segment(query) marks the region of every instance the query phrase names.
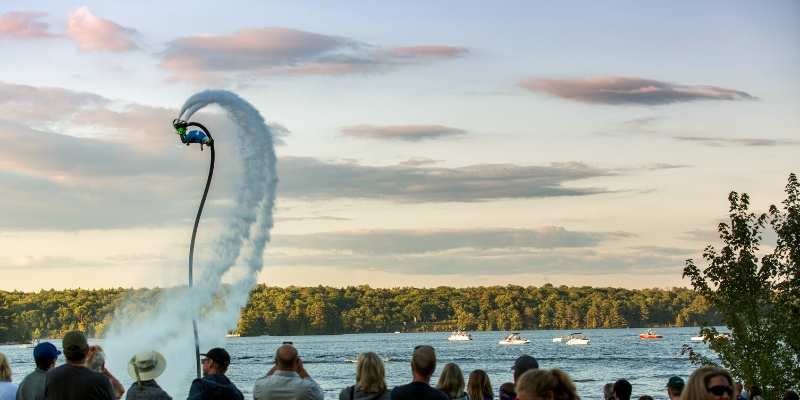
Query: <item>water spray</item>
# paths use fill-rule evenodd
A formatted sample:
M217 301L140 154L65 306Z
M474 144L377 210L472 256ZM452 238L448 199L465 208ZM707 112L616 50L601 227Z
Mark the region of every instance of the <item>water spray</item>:
M193 286L193 268L194 252L197 230L209 189L213 174L215 159L215 153L214 142L209 130L201 124L196 122L189 122L179 119L175 119L172 124L182 142L188 146L192 143L199 143L202 152L204 145L210 147L210 159L209 170L204 190L194 223L190 244L188 263L188 286L190 290ZM197 379L201 377L199 341L196 315L192 315L192 322L195 350L196 372ZM187 131L189 127L195 127L199 129Z

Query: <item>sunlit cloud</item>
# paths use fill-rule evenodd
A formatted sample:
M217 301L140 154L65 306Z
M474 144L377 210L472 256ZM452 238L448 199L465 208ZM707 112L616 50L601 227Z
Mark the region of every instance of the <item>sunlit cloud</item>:
M701 136L671 136L675 140L700 144L713 147L764 147L787 146L796 146L800 145L800 141L796 140L788 139L760 138L732 138Z
M40 12L26 12L12 11L0 15L0 39L4 38L21 39L37 39L53 37L54 36L49 30L49 24L40 20L48 14Z
M688 85L634 77L606 76L600 77L577 79L554 79L538 78L525 80L519 83L521 87L533 92L542 93L561 98L585 103L615 105L660 105L705 100L735 101L740 100L758 100L755 96L743 91L705 85Z
M136 30L122 26L112 21L94 15L87 7L83 6L74 10L69 14L67 22L67 35L77 43L81 51L90 52L123 52L138 49L139 46L135 43Z
M388 126L366 125L356 125L352 126L347 126L340 129L341 134L348 137L387 140L414 141L414 142L429 139L438 139L455 136L465 135L467 132L461 129L439 125L392 125Z

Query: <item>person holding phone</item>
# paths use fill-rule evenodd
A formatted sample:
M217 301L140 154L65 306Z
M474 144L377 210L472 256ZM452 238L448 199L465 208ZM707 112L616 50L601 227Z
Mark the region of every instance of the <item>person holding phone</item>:
M276 350L275 363L265 376L257 380L254 386L253 395L255 400L323 400L323 393L318 384L313 380L305 369L296 348L291 344L286 342Z

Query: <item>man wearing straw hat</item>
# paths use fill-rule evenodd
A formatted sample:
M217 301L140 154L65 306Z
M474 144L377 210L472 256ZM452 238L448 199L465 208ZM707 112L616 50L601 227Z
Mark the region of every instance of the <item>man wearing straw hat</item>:
M155 351L147 351L139 353L132 357L128 364L128 373L135 381L130 387L127 393L126 400L171 400L172 398L156 383L155 379L163 373L166 367L166 361L163 355Z

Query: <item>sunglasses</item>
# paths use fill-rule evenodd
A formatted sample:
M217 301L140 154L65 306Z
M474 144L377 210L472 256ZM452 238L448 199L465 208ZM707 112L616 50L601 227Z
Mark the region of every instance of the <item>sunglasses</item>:
M707 387L707 391L716 396L721 396L727 393L728 397L733 395L733 390L730 386L722 385L718 385L708 388Z

